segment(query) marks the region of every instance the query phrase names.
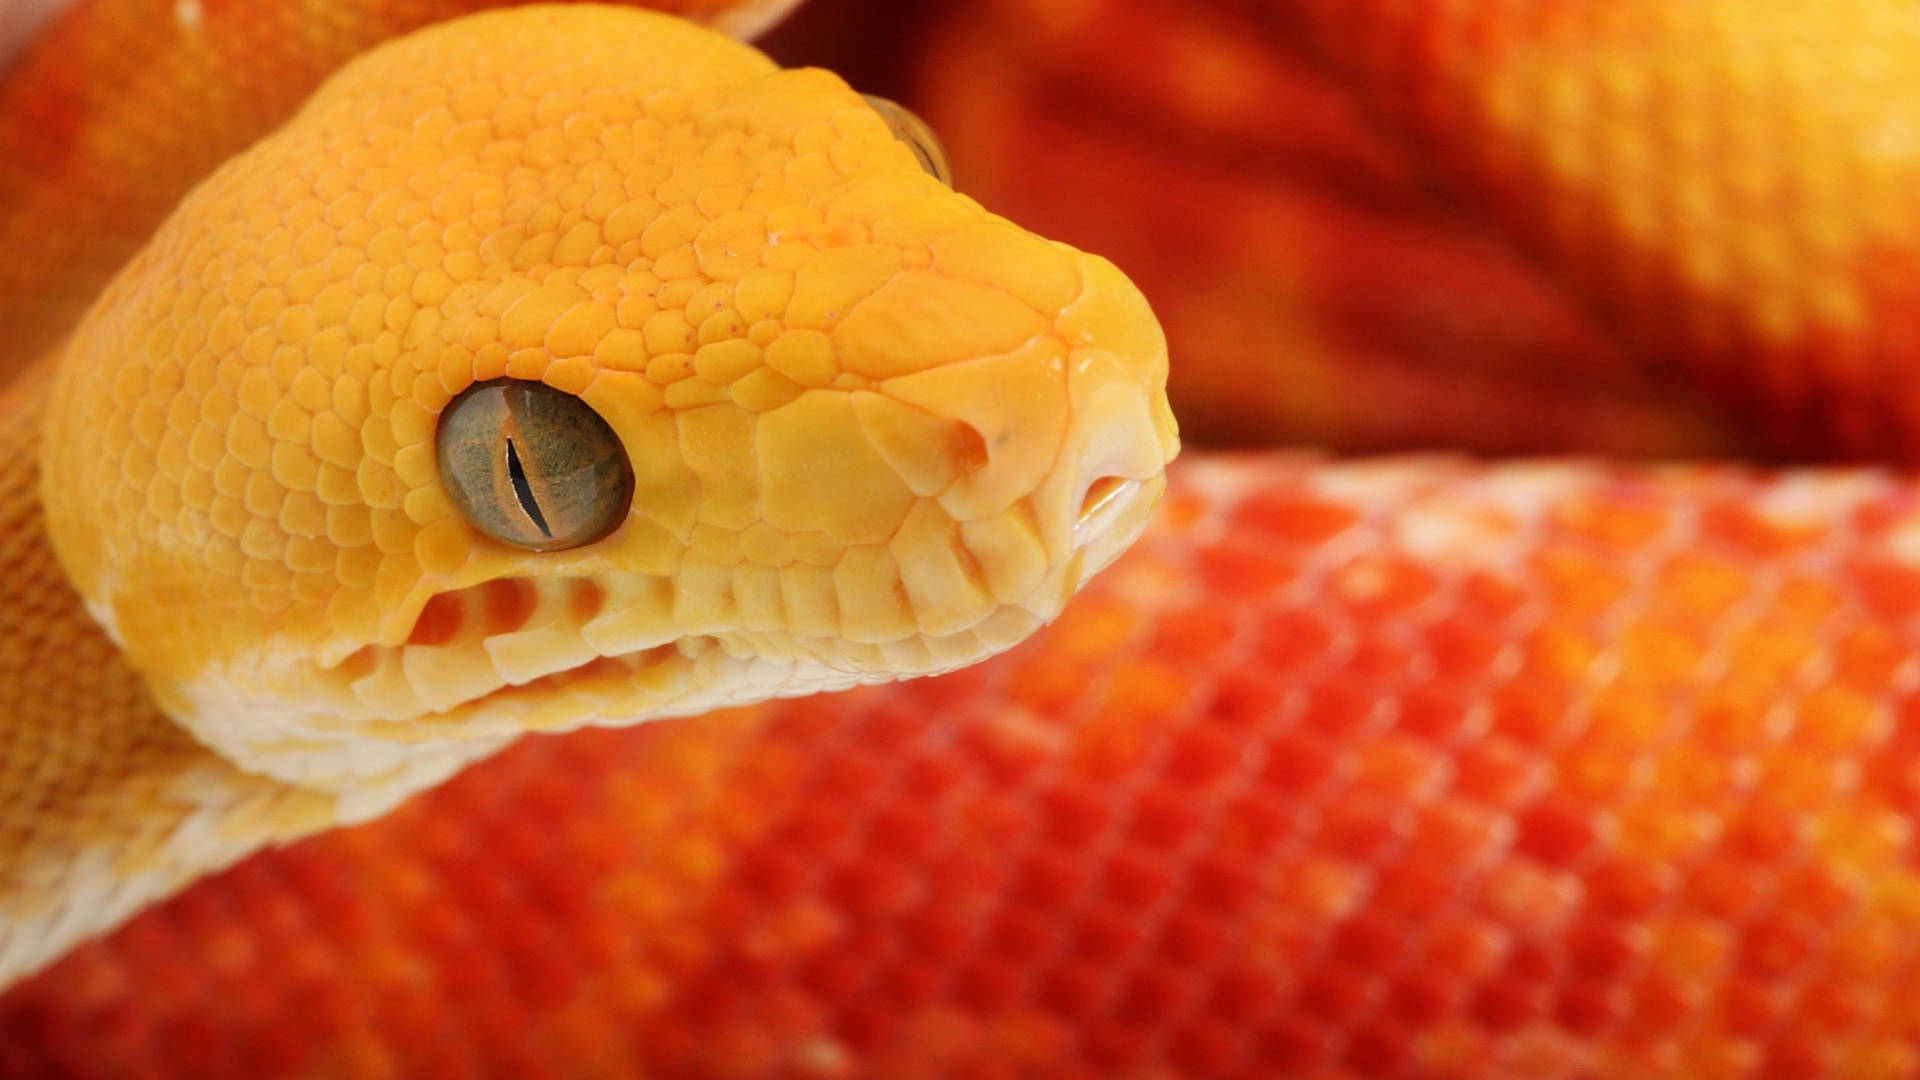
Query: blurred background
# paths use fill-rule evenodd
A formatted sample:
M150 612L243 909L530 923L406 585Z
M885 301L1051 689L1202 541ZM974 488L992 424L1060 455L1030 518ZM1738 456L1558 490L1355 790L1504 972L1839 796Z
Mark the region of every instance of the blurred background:
M959 188L1031 229L1113 258L1151 297L1171 339L1174 405L1189 439L1215 444L1305 443L1347 451L1447 448L1496 454L1585 452L1618 456L1695 456L1759 450L1645 351L1470 204L1456 200L1446 158L1414 140L1316 49L1309 4L1111 0L812 0L761 44L784 63L830 66L865 91L893 97L923 113L947 143Z

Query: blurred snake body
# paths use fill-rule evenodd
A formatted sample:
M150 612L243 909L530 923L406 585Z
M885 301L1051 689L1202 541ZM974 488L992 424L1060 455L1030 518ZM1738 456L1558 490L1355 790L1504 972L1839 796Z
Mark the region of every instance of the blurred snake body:
M16 378L1 416L9 665L0 703L0 980L19 976L189 880L268 843L379 814L525 732L611 725L950 669L1006 648L1043 624L1143 529L1178 443L1165 398L1165 342L1141 295L1107 262L1031 235L949 189L863 98L822 70L784 70L722 34L657 13L592 6L532 6L432 27L352 60L283 127L206 178L104 291L55 354ZM575 422L612 433L610 517L566 544L555 537L593 441ZM495 408L450 436L450 415L472 387L506 387Z
M930 16L915 92L960 165L960 194L911 117L681 21L596 7L537 7L417 30L498 0L75 0L0 77L0 365L0 688L0 981L42 969L0 993L0 1076L897 1078L1469 1080L1920 1078L1920 342L1920 3L1915 0L1220 0L979 0ZM1159 318L1173 347L1170 394L1188 439L1721 459L1697 464L1193 452L1175 464ZM652 0L648 5L744 34L780 4ZM860 681L886 683L651 724L631 721ZM1111 266L990 215L973 198L1124 265L1155 310ZM1773 470L1732 460L1765 453L1885 464Z

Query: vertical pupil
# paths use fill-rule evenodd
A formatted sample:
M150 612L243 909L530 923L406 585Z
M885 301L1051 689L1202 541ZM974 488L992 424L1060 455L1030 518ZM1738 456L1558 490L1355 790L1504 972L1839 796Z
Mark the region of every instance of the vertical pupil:
M513 488L522 508L544 537L551 538L552 534L535 497L513 441L510 437L506 441L507 468Z

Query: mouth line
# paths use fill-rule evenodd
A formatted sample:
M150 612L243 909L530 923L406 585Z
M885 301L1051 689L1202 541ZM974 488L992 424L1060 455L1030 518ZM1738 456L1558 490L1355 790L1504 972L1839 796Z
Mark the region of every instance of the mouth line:
M509 577L436 594L423 606L404 642L397 645L367 644L317 673L345 714L360 716L358 724L409 729L417 739L425 728L443 734L450 727L470 728L475 735L545 726L642 696L660 697L688 684L692 663L718 643L711 636L681 635L671 623L671 583L647 574L601 577Z

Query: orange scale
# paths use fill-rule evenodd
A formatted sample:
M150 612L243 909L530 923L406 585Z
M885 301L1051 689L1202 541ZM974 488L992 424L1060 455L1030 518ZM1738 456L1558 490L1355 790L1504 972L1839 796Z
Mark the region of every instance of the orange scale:
M1350 759L1349 781L1354 791L1409 804L1425 801L1438 789L1447 771L1445 759L1426 744L1392 730L1356 747Z
M1790 521L1765 516L1749 503L1721 500L1699 510L1696 527L1702 539L1727 549L1732 553L1750 559L1772 562L1827 541L1832 531L1831 523L1808 519Z
M1798 919L1809 925L1831 927L1847 921L1857 911L1863 886L1856 878L1816 862L1800 866L1784 874L1778 882L1774 896L1776 907L1783 916Z
M1311 1077L1315 1075L1312 1071L1330 1059L1339 1040L1339 1033L1315 1016L1287 1013L1264 1025L1254 1038L1254 1055L1272 1075Z
M1687 745L1698 753L1744 753L1773 740L1777 702L1767 688L1734 676L1703 688L1697 693L1691 708L1691 722L1686 729Z
M1854 1031L1869 1022L1873 1008L1869 1001L1869 995L1879 990L1835 979L1824 971L1821 976L1810 980L1801 988L1795 1014L1811 1028L1835 1037Z
M1596 492L1587 498L1570 498L1556 502L1549 511L1547 523L1555 536L1579 540L1619 555L1651 544L1665 535L1672 526L1672 509L1664 502L1624 491Z
M1255 630L1255 654L1250 660L1276 679L1292 672L1298 672L1332 655L1341 641L1342 627L1325 615L1301 609L1280 609L1264 618Z
M1299 832L1302 811L1297 804L1268 793L1256 790L1229 801L1221 810L1214 823L1214 848L1222 853L1222 857L1248 863L1252 860L1268 857Z
M1170 914L1159 931L1151 948L1158 962L1171 965L1176 969L1193 973L1196 978L1209 969L1233 945L1215 910L1196 910L1187 904Z
M1738 970L1745 976L1769 982L1783 981L1797 976L1815 954L1820 934L1818 926L1796 916L1780 913L1770 913L1759 918L1740 932L1734 958Z
M1493 1034L1504 1034L1515 1032L1543 1016L1549 1004L1547 991L1534 980L1497 976L1479 985L1466 1007L1465 1012Z
M1264 762L1257 776L1257 784L1275 797L1290 802L1304 800L1341 770L1341 756L1335 747L1315 733L1303 729L1278 733L1264 744Z
M1386 975L1396 971L1407 952L1409 944L1406 931L1399 921L1385 913L1363 910L1334 929L1325 946L1325 958L1334 963L1356 970Z
M1118 665L1107 674L1104 715L1129 724L1166 726L1186 712L1186 706L1193 694L1190 672L1174 664L1151 658L1138 658L1131 662Z
M1884 691L1894 682L1901 668L1909 661L1910 648L1885 626L1869 623L1845 627L1831 642L1829 655L1835 681L1863 692Z
M1365 865L1371 863L1405 840L1412 823L1410 814L1396 802L1349 791L1321 806L1320 826L1315 839L1318 850Z
M1853 1080L1897 1080L1920 1073L1920 1050L1907 1041L1882 1036L1864 1038L1841 1048L1833 1064L1834 1074Z
M1080 779L1103 783L1125 782L1136 776L1153 757L1157 747L1157 733L1151 729L1152 717L1133 717L1133 723L1114 723L1107 717L1096 716L1069 732L1063 758L1070 775Z
M1458 981L1430 971L1415 969L1401 974L1390 983L1382 1005L1382 1013L1416 1028L1428 1028L1455 1012L1464 1002L1466 987Z
M1357 736L1374 728L1389 715L1378 690L1369 679L1362 678L1344 668L1330 674L1326 681L1303 688L1308 696L1300 719L1304 729L1336 742L1349 742Z
M1192 1004L1201 988L1195 975L1180 966L1149 959L1124 980L1109 1012L1112 1019L1150 1031L1160 1026L1168 1016L1183 1014Z
M1609 983L1575 979L1558 989L1552 1008L1553 1019L1570 1033L1584 1039L1601 1039L1623 1022L1630 1009L1631 993L1626 987Z
M1132 912L1159 904L1175 885L1173 867L1164 859L1130 848L1123 848L1108 858L1099 876L1100 886L1097 893L1112 901L1121 909Z
M1163 776L1165 781L1177 787L1210 789L1218 786L1241 766L1247 755L1247 742L1210 726L1196 725L1167 738Z
M1189 844L1206 821L1205 807L1186 792L1155 787L1141 792L1135 800L1124 839L1130 846L1171 854Z
M1424 627L1420 632L1420 640L1436 679L1469 679L1482 675L1490 668L1506 645L1506 637L1471 621L1461 613L1454 613Z
M1813 813L1854 788L1856 770L1848 763L1808 753L1804 748L1786 744L1766 748L1758 754L1759 773L1754 783L1754 790L1765 793L1767 799L1790 811Z
M1225 962L1207 976L1206 992L1199 1011L1202 1015L1249 1030L1261 1018L1269 1014L1270 1007L1284 988L1286 973L1256 963L1236 949Z
M1421 959L1412 969L1432 972L1436 977L1443 978L1448 986L1464 989L1489 975L1504 959L1510 947L1511 935L1497 924L1478 916L1463 914L1447 918L1428 929L1425 940L1419 951Z
M1025 707L1042 716L1068 716L1083 699L1098 670L1094 665L1077 662L1049 651L1030 651L1014 670L1008 691L1008 705L1015 707Z
M1788 864L1812 836L1816 820L1765 802L1752 803L1727 821L1719 849L1726 855L1759 866Z
M1385 985L1370 975L1341 967L1316 964L1299 983L1293 1005L1294 1012L1344 1030L1372 1011L1385 993Z
M1415 561L1382 553L1371 553L1359 556L1332 573L1326 582L1332 594L1349 606L1361 621L1384 620L1398 617L1424 603L1435 594L1439 584L1438 579L1429 569Z
M1509 807L1531 794L1547 779L1545 766L1537 755L1505 738L1496 735L1464 747L1456 758L1453 791L1463 797L1493 808Z
M1475 570L1460 580L1455 599L1457 606L1457 618L1492 628L1511 619L1524 609L1533 598L1529 587L1506 576L1489 571Z
M1691 1036L1678 1048L1679 1052L1668 1070L1672 1075L1682 1075L1700 1080L1747 1080L1754 1077L1763 1060L1763 1049L1753 1041L1713 1034ZM1803 1075L1797 1080L1813 1080Z
M1039 850L1028 855L1009 876L1008 893L1011 899L1025 907L1048 911L1063 911L1083 893L1091 873L1080 853Z
M1114 808L1095 788L1076 780L1064 779L1040 793L1036 801L1038 834L1049 846L1069 850L1084 849L1106 830L1114 818ZM907 790L920 791L909 783Z
M1696 976L1655 974L1642 979L1629 991L1629 1007L1624 1027L1628 1041L1640 1041L1673 1033L1689 1023L1699 1012L1707 997L1706 990Z
M1010 959L997 955L990 954L976 956L959 967L952 976L951 995L955 1002L971 1011L986 1015L994 1015L1008 1008L1016 1001L1024 983L1023 958Z
M921 896L914 867L890 859L864 858L837 867L826 875L822 882L823 897L832 902L850 918L863 921L888 918L909 909Z
M1503 824L1499 812L1467 799L1444 796L1431 803L1413 809L1408 845L1411 850L1425 852L1461 870L1477 866L1495 853L1504 841Z
M1380 868L1376 873L1374 894L1371 905L1384 917L1405 925L1409 934L1437 917L1455 902L1461 867L1414 847L1402 853L1402 859Z
M1472 690L1453 685L1428 684L1411 688L1398 697L1394 731L1417 738L1442 750L1467 737L1481 733L1484 714Z
M1914 965L1916 954L1910 937L1898 923L1878 915L1869 915L1836 929L1825 951L1825 962L1831 978L1867 982L1903 982L1896 973Z
M1103 1075L1124 1075L1147 1050L1148 1033L1136 1024L1111 1021L1090 1026L1081 1036L1081 1043L1090 1062L1103 1071Z
M1569 546L1555 546L1551 540L1543 540L1541 549L1529 556L1525 567L1545 595L1542 599L1560 620L1580 623L1606 613L1633 593L1637 583L1620 570L1620 560L1607 553L1599 553Z
M1414 1054L1414 1036L1403 1027L1389 1019L1376 1019L1349 1034L1343 1061L1361 1076L1387 1076L1396 1074Z
M1751 569L1744 564L1696 551L1683 551L1675 554L1655 572L1651 583L1656 601L1652 609L1678 618L1712 622L1717 620L1729 609L1750 595L1754 588Z
M1551 794L1518 815L1514 823L1513 850L1551 867L1571 868L1582 864L1606 844L1609 824L1607 815L1590 805L1556 794Z
M1702 812L1718 815L1748 788L1746 755L1723 757L1701 752L1693 746L1680 743L1654 766L1645 794L1647 798L1679 808L1699 808Z
M891 858L914 861L927 854L939 839L943 826L941 818L930 810L927 803L916 790L914 803L889 802L878 807L869 821L867 843L870 848Z
M1639 752L1638 746L1590 735L1575 741L1557 753L1554 760L1554 789L1567 797L1597 805L1623 801L1629 792L1640 788L1653 767Z
M1224 654L1240 633L1240 619L1227 617L1218 603L1183 608L1166 613L1159 619L1148 652L1169 662L1185 666L1208 662Z
M1262 727L1279 712L1286 696L1286 690L1282 682L1258 667L1235 667L1221 673L1206 690L1207 695L1199 720L1231 732L1230 738L1247 739L1253 731Z
M1213 506L1207 498L1195 491L1182 488L1167 492L1157 510L1157 516L1163 524L1170 526L1176 535L1194 535L1198 525L1212 514Z
M1529 555L1527 569L1544 595L1540 598L1559 620L1580 625L1609 611L1634 593L1638 585L1633 578L1619 569L1621 563L1614 555L1557 545L1552 541L1542 541L1542 548Z
M1185 1075L1200 1076L1221 1076L1242 1057L1244 1036L1227 1022L1203 1015L1186 1022L1169 1034L1166 1046L1166 1056L1173 1067Z
M1566 733L1571 719L1571 698L1562 675L1585 670L1597 653L1582 644L1588 659L1565 672L1539 671L1531 662L1510 681L1495 687L1487 699L1491 715L1491 730L1521 746L1538 751L1556 742Z
M1791 742L1822 757L1853 756L1872 751L1886 736L1890 717L1883 700L1864 695L1849 686L1827 683L1802 696L1794 704L1798 716Z
M1753 1074L1760 1080L1804 1080L1828 1076L1835 1056L1835 1049L1817 1034L1790 1030L1777 1034L1767 1046Z
M1047 1011L1083 1028L1096 1016L1108 1009L1113 983L1104 964L1068 960L1050 966L1034 980L1031 991L1032 1000Z
M1895 810L1868 803L1836 806L1818 818L1815 830L1819 852L1838 870L1870 876L1883 888L1904 886L1915 881L1908 867L1916 853L1913 843L1914 824L1910 811Z
M1654 688L1680 688L1693 681L1710 648L1709 635L1700 628L1683 622L1636 620L1619 629L1612 643L1611 654L1620 665L1623 677L1641 681Z
M1737 975L1724 983L1711 1007L1717 1031L1742 1039L1765 1040L1794 1005L1793 996L1789 989Z
M837 1022L844 1025L849 1019L883 1010L917 1009L926 1007L945 991L949 970L910 955L879 958L877 968L861 997L852 1001L842 1000L835 1003L832 1012Z
M1417 659L1415 643L1398 634L1371 632L1364 615L1356 621L1359 630L1334 677L1349 683L1361 684L1370 695L1378 696L1388 692L1407 682Z
M1835 580L1795 573L1788 567L1781 567L1782 578L1773 588L1771 611L1791 625L1815 627L1841 610L1848 601Z
M1839 566L1839 576L1859 602L1874 616L1886 622L1897 625L1908 623L1920 614L1920 569L1881 556L1863 554L1850 557Z
M1721 637L1720 648L1726 657L1726 667L1730 676L1747 685L1772 689L1784 686L1825 651L1824 645L1805 624L1776 616L1768 616L1754 624L1740 627Z
M1358 511L1347 505L1315 500L1296 491L1259 491L1245 499L1233 510L1232 529L1250 536L1259 536L1309 549L1323 548L1328 542L1362 521Z
M1201 548L1196 554L1195 561L1204 588L1210 596L1266 596L1288 587L1298 579L1300 568L1299 560L1266 547L1255 547L1248 543L1233 542Z

